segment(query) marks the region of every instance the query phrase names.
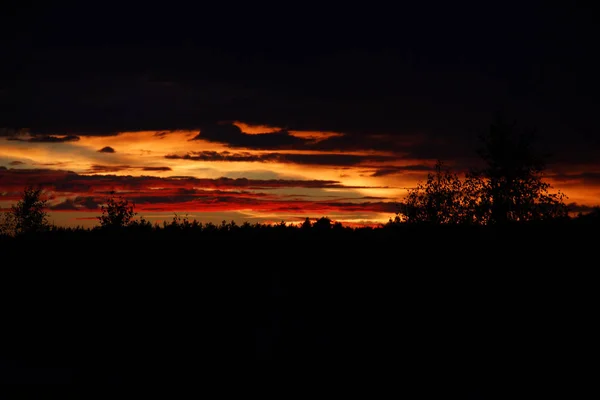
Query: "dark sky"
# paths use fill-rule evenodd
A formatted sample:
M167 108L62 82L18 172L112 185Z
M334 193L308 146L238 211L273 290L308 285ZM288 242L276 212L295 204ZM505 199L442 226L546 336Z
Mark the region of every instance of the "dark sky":
M237 120L299 130L327 130L359 135L368 133L419 134L446 139L454 149L474 134L486 129L494 113L501 110L527 126L536 127L548 146L573 158L593 159L600 148L598 136L598 72L595 9L573 1L555 7L541 2L472 2L457 6L455 2L424 2L401 4L345 3L336 6L305 2L281 2L262 7L246 3L197 3L193 6L141 3L134 5L80 2L66 7L47 2L36 6L21 1L1 6L0 127L30 127L34 132L60 134L110 134L117 131L152 129L195 129L214 121Z

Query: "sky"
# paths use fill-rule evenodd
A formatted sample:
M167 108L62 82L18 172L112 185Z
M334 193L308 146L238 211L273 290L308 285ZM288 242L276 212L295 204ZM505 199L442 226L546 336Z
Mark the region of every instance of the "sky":
M492 3L425 2L390 5L331 6L308 2L289 2L278 5L205 3L188 6L135 4L65 5L10 2L0 17L0 154L0 207L5 209L16 202L26 184L42 185L49 195L51 220L60 225L95 226L100 206L112 190L133 201L139 214L154 222L171 219L175 213L204 221L295 222L323 216L348 224L377 224L392 218L407 190L426 178L438 158L459 174L477 164L477 135L486 132L495 115L503 113L524 129L536 130L539 150L549 155L546 180L566 194L575 211L600 204L600 147L598 110L598 62L593 51L598 29L592 21L595 10L573 1L559 6L533 1Z

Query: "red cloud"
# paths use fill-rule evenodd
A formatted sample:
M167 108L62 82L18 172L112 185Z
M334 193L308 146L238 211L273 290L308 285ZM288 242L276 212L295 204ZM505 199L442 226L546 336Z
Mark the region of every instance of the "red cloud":
M41 169L30 170L0 169L0 186L3 190L2 200L17 201L26 185L40 186L50 193L51 209L55 211L85 211L96 210L109 194L114 191L133 201L138 212L151 211L227 211L250 210L260 212L289 212L326 214L335 211L354 212L358 211L383 212L394 212L395 204L381 201L355 203L345 200L299 200L297 196L269 193L269 189L282 188L344 188L351 191L354 187L346 187L335 181L315 180L257 180L242 178L199 179L190 177L175 177L165 178L145 176L140 177L105 175L81 175L68 171Z

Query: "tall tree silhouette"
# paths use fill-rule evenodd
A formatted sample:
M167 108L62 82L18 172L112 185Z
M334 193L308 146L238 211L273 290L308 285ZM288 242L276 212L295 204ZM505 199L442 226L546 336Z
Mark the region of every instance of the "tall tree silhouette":
M499 116L496 121L492 123L487 134L481 136L482 147L478 152L486 165L481 169L471 171L470 178L480 183L475 189L478 197L478 214L484 222L499 224L514 221L527 221L538 220L567 216L567 209L564 203L566 196L559 191L555 194L549 192L551 185L543 180L545 165L543 158L533 149L534 139L533 134L518 131L515 123L509 123Z
M16 204L12 206L8 217L11 221L11 225L14 230L14 235L36 233L48 230L50 226L47 217L47 213L45 210L47 204L47 200L42 198L43 192L42 188L34 188L29 186L24 189L22 198Z

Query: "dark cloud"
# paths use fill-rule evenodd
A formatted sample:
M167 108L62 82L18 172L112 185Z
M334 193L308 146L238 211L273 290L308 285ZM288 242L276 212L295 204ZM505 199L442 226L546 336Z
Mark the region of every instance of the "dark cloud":
M375 177L391 175L403 173L407 171L418 171L416 172L430 171L433 169L432 166L422 165L410 165L406 166L393 166L380 168L370 175L373 177Z
M96 198L92 196L77 196L74 198L69 198L62 202L57 204L51 205L49 208L54 211L88 211L97 210L102 202L102 199Z
M307 140L290 135L288 131L282 130L277 132L257 134L245 134L237 125L223 123L221 124L209 124L205 125L200 128L200 133L191 140L201 139L214 142L224 143L232 147L237 147L268 150L269 149L292 149L304 145Z
M163 172L167 171L171 171L172 169L169 167L163 166L165 167L142 167L142 170L145 171Z
M353 187L344 186L335 181L265 180L231 179L227 178L211 179L201 179L180 177L162 178L144 176L140 177L105 175L80 175L69 171L51 170L21 170L0 168L0 185L6 193L5 199L17 201L21 194L23 186L29 184L41 187L52 194L50 209L54 211L83 211L98 210L98 206L114 191L122 193L135 204L138 211L233 211L249 209L259 212L293 212L325 214L329 212L390 212L395 210L395 205L376 198L363 198L356 202L341 198L334 199L330 192L321 192L321 196L300 196L269 190L278 188L347 189L351 191ZM56 199L67 196L65 200L55 203Z
M40 143L60 143L78 141L80 140L80 137L75 135L55 136L51 135L36 135L31 137L25 138L18 136L11 136L7 138L7 140Z
M141 167L126 165L100 165L94 164L85 172L91 174L103 174L122 171L130 170L139 169L143 171L156 172L162 172L171 171L171 167L151 167L149 166L145 167Z
M16 161L12 161L8 164L12 166L24 165L25 163L21 161L15 160Z
M68 135L60 137L59 136L43 135L41 136L36 136L32 137L29 141L31 142L50 143L58 143L75 141L79 141L81 137L74 135Z
M46 167L64 167L68 165L70 163L66 162L50 162L46 163L36 163L36 165Z
M77 197L76 197L74 202L78 205L85 209L92 210L98 209L101 203L102 204L103 203L103 199L101 200L91 196L79 196Z
M477 155L478 140L477 135L487 129L487 122L483 121L478 131L474 128L470 131L453 139L452 143L433 133L425 134L416 129L403 132L392 129L388 132L374 134L363 132L357 133L347 132L320 140L308 139L293 136L284 130L272 133L256 134L246 134L238 126L226 123L210 125L203 130L191 140L203 139L208 141L222 143L234 148L244 148L258 150L308 150L329 152L374 151L394 153L407 158L420 159L435 159L448 160L472 158ZM201 155L199 159L211 157L207 154ZM267 163L269 156L265 156L263 160ZM312 158L317 161L317 156ZM236 161L234 158L228 161Z
M115 153L115 151L112 147L108 146L106 146L99 150L98 151L98 152L105 153Z
M570 203L567 205L570 212L575 213L579 213L586 214L599 209L599 207L597 206L593 206L585 205L574 203Z
M330 166L350 166L357 165L364 162L383 161L394 159L386 156L368 155L324 154L274 153L254 154L247 152L242 152L234 153L226 151L222 152L210 151L203 151L199 152L191 152L185 155L177 155L171 154L164 157L168 159L180 159L196 161L215 161L238 162L261 162L266 163L271 162L300 164Z
M312 150L329 151L363 151L367 150L384 151L399 151L406 150L407 140L414 140L412 135L409 132L402 136L389 134L365 134L347 133L340 136L333 136L314 143L310 143L307 147Z
M377 202L365 202L361 203L343 202L330 202L320 203L320 204L329 206L329 207L342 209L346 211L363 211L367 210L376 212L389 213L395 213L398 209L398 204L395 202L388 202L381 201Z
M22 129L14 128L3 127L0 127L0 137L12 137L22 135L26 133L26 130Z
M128 170L135 168L127 165L93 165L85 172L87 173L94 174L98 173L99 174L104 174L113 172L117 172L121 171Z
M121 4L119 11L97 10L83 19L78 17L83 10L77 7L41 6L34 14L25 9L3 14L1 26L3 58L17 61L0 64L0 120L9 127L28 127L33 134L110 135L121 131L199 129L207 140L221 141L235 147L263 149L299 148L307 144L285 132L255 136L214 125L221 121L237 121L281 127L290 130L317 130L347 133L346 137L319 142L323 149L340 150L382 148L386 142L372 135L389 135L388 143L402 143L404 138L422 134L428 137L421 150L415 149L415 158L452 158L467 150L472 136L486 129L493 113L504 108L525 125L538 127L551 151L561 154L566 147L565 162L571 162L584 152L590 164L600 149L596 99L600 84L594 38L600 36L592 7L579 4L521 4L517 7L496 7L486 2L466 6L435 4L436 12L418 2L403 6L402 14L382 12L381 7L347 7L342 11L296 7L294 13L274 17L254 4L236 14L214 5L191 6L183 14L166 5L157 11ZM148 30L150 20L162 29ZM117 21L105 29L107 21Z
M401 172L396 169L390 168L386 168L382 169L379 169L377 170L369 176L375 177L378 177L383 176L392 175L400 173Z
M136 191L153 187L190 190L190 188L252 190L284 188L331 188L344 189L363 188L358 186L345 186L337 181L325 180L294 180L276 179L266 180L242 178L233 179L224 177L215 179L187 177L183 176L166 177L106 175L81 175L70 171L46 169L4 169L0 174L0 187L20 192L23 186L30 185L47 187L60 192L85 193L94 190L107 193L114 190ZM105 166L97 166L99 170Z
M256 205L263 201L265 194L261 193L255 193L212 191L197 191L192 194L173 194L161 195L161 192L154 195L136 195L131 197L137 205L161 205L164 207L171 207L179 203L188 203L193 202L197 207L218 204L237 204L241 206Z
M71 211L78 210L78 207L77 207L72 199L67 199L65 201L49 207L51 210L58 211Z
M600 172L582 172L580 173L570 173L550 174L549 177L556 181L563 183L574 183L581 184L596 185L600 184Z
M368 155L358 155L336 154L282 154L282 159L286 162L298 164L323 165L332 166L352 166L367 162L389 161L395 159L386 156Z
M382 134L356 133L349 132L319 140L302 138L291 135L287 130L258 134L249 134L244 132L236 125L225 123L208 125L202 128L199 134L191 140L196 140L200 139L208 141L222 143L234 148L245 148L259 150L309 150L339 152L350 151L367 151L408 152L415 144L422 144L427 148L434 144L422 135L413 134L406 132L402 135L386 133ZM445 149L444 145L438 141L436 148ZM442 155L448 151L438 152ZM424 150L414 149L421 152Z

